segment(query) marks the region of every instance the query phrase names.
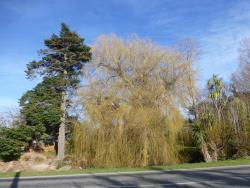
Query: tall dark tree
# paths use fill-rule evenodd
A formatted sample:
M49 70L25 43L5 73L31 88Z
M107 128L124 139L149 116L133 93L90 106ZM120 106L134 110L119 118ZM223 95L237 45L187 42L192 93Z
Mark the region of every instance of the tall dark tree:
M80 80L79 76L85 63L89 61L91 57L90 47L84 44L84 39L79 36L76 32L72 32L63 22L61 25L61 30L59 35L54 34L48 39L44 41L46 49L40 50L41 60L28 63L26 73L29 79L37 75L45 77L60 77L62 82L61 93L62 101L61 106L62 114L60 119L60 123L58 141L58 159L61 160L64 158L65 132L66 112L66 108L71 101L69 97L75 89L79 86Z
M28 91L23 95L19 101L21 108L20 112L23 116L25 120L26 125L33 127L41 126L45 128L46 134L51 136L55 138L57 136L60 123L60 118L62 114L61 109L61 104L62 100L61 95L61 91L62 91L60 86L61 82L61 78L55 77L51 78L45 77L43 81L37 85L34 89Z

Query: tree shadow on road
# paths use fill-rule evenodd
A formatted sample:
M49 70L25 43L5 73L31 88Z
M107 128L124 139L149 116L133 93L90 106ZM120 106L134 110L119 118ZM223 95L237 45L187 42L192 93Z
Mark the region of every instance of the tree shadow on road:
M18 184L20 175L20 172L16 172L14 179L13 179L11 184L10 187L11 188L18 188Z

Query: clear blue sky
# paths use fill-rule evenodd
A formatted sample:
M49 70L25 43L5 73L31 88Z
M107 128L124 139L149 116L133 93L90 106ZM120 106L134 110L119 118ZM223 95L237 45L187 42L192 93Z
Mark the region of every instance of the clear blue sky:
M43 40L47 38L53 33L57 33L60 28L60 23L64 22L86 39L87 44L93 43L96 37L102 33L117 33L119 36L124 37L130 34L136 34L142 37L148 37L160 45L167 45L187 37L195 39L200 45L201 54L197 64L200 72L199 77L199 81L200 85L204 84L207 79L214 73L218 74L226 80L230 79L230 75L236 68L237 64L239 41L245 37L250 36L250 0L135 0L0 0L0 107L0 111L4 111L7 106L17 105L18 100L25 91L33 87L38 81L30 81L25 79L24 69L26 64L30 61L38 58L37 51L43 47Z

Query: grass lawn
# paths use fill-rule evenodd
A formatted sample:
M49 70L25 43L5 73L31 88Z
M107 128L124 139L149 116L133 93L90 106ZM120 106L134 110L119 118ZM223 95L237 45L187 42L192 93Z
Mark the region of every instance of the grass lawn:
M99 173L110 172L134 172L138 171L159 170L164 170L185 169L199 168L212 167L228 166L245 165L250 165L250 158L245 159L229 160L215 162L207 163L188 163L180 164L165 166L153 166L137 168L130 168L126 167L120 168L91 168L85 169L79 170L81 169L62 171L56 171L36 172L32 172L22 171L20 174L21 177L28 176L43 176L58 175L62 175L83 174ZM14 172L5 172L7 173L0 172L0 178L10 177L14 177L16 173Z

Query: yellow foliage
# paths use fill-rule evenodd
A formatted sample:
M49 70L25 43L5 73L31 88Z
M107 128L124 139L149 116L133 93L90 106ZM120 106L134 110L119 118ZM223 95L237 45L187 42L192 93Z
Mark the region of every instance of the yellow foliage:
M86 70L86 75L88 75L87 86L81 91L82 105L84 106L86 115L84 123L79 124L75 124L73 134L73 149L72 158L75 165L80 166L110 167L129 166L129 167L168 164L174 163L178 162L178 145L176 142L177 135L183 124L183 118L180 112L180 107L186 105L190 97L190 89L193 89L193 78L192 61L184 53L171 49L162 48L149 41L133 37L127 40L123 40L113 35L109 36L101 36L96 42L92 49L93 58Z

